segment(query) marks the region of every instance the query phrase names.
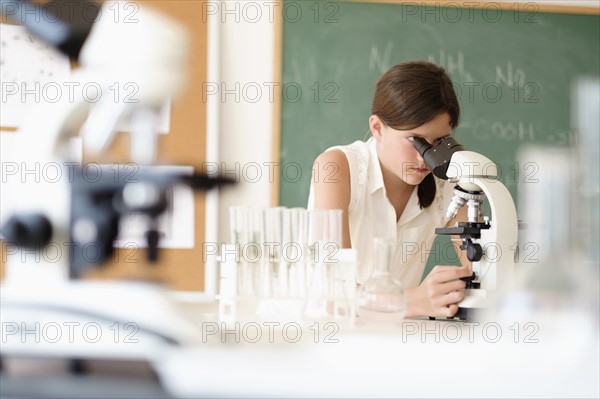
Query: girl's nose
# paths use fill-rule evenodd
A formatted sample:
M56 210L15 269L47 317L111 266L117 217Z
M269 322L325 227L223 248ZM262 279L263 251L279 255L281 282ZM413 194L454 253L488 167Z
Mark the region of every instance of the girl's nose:
M417 160L419 164L424 165L424 161L422 157L421 156L418 151L414 150L417 152Z

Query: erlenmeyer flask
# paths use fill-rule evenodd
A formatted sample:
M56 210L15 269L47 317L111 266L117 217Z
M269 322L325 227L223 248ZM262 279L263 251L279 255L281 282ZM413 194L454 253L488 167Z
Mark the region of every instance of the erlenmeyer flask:
M400 321L404 318L407 308L407 300L404 289L400 282L392 277L391 272L391 262L393 243L391 240L377 239L374 240L374 253L375 259L373 272L371 276L364 284L359 287L357 297L357 313L360 318L367 321L385 323L395 323Z
M354 308L353 304L355 283L356 253L353 249L344 249L333 255L329 262L321 261L313 264L311 280L304 307L304 317L308 320L331 320L353 322L354 318ZM322 251L326 243L322 240L314 244Z

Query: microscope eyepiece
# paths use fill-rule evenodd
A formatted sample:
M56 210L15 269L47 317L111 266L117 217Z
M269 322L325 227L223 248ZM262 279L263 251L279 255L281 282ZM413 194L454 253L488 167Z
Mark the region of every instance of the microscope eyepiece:
M414 137L413 140L414 146L418 153L423 157L426 152L434 146L430 144L424 139L420 137Z
M429 169L433 171L433 174L439 178L446 180L448 179L446 174L452 155L456 152L464 150L464 147L451 137L447 137L440 140L438 144L434 145L429 144L426 140L420 137L413 137L413 145L418 152Z
M84 44L91 31L93 25L100 16L102 3L91 0L80 0L76 5L82 5L85 13L74 13L68 9L69 5L66 0L53 0L45 2L30 0L2 0L0 10L16 22L24 26L30 31L49 44L51 44L73 60L77 60ZM10 9L10 13L5 12Z

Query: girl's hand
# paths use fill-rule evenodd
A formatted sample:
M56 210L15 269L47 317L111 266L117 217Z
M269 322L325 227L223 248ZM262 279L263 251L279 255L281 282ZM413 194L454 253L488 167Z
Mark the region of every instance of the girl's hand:
M407 317L427 316L438 317L451 317L455 315L458 310L458 304L464 297L465 282L458 279L472 275L472 267L469 265L466 266L435 266L426 278L418 287L407 290L408 298L408 306Z

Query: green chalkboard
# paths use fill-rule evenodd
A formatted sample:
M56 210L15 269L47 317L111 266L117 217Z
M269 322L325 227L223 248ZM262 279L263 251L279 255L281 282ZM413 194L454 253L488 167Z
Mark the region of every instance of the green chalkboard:
M455 137L468 149L482 153L498 164L500 177L516 200L518 185L535 178L535 165L517 164L517 151L520 146L533 143L568 146L573 140L570 127L571 85L580 75L598 76L600 72L600 16L542 12L533 4L514 3L511 8L500 9L497 2L484 8L423 5L414 2L391 4L343 2L285 1L283 7L281 145L280 160L283 167L280 180L280 204L284 206L306 206L311 176L311 165L318 154L332 145L345 144L364 138L368 130L368 119L375 84L379 76L394 64L409 60L428 60L446 68L451 75L461 104L461 122Z

